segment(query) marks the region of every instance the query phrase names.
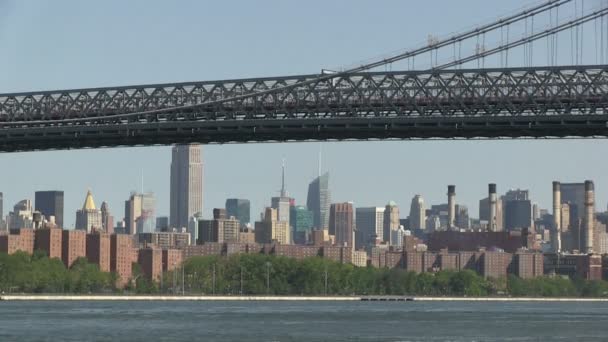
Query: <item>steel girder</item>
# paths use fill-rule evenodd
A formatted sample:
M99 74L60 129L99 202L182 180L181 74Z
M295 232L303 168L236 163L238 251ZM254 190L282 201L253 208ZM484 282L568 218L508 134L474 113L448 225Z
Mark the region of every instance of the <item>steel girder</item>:
M451 70L435 72L394 72L354 74L316 81L317 75L223 81L57 91L0 95L0 151L149 144L166 144L197 141L208 143L305 140L310 139L431 138L608 136L608 66L579 66L566 67L469 70ZM312 80L303 86L298 83Z

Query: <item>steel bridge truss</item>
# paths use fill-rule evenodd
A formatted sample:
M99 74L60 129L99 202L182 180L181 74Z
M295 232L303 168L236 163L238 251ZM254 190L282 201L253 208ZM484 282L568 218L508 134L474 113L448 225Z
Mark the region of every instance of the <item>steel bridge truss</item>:
M596 66L392 72L342 74L329 78L318 75L203 82L10 94L0 95L0 151L35 150L149 144L164 144L193 142L218 143L260 141L278 141L368 139L547 137L575 137L608 136L608 66Z

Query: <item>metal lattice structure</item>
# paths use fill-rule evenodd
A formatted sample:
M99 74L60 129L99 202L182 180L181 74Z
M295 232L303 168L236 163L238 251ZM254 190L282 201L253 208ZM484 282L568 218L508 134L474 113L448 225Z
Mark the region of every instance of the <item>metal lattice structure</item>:
M557 65L557 36L570 30L573 64L581 64L584 24L596 24L596 39L602 38L597 63L605 57L603 29L604 20L608 18L608 7L599 5L585 10L582 2L570 0L549 0L501 19L443 39L430 39L426 45L335 73L285 77L85 89L7 94L0 94L0 151L15 151L200 142L205 143L363 139L497 138L546 137L608 137L608 66L532 67L533 43L546 38L548 64ZM390 72L372 72L379 67L405 61L413 66L416 58L424 58L430 54L431 68L424 71ZM510 50L523 48L525 68L508 68ZM501 69L484 69L486 57L501 54ZM485 47L486 34L500 34L500 42L495 47ZM453 49L452 59L439 64L437 51ZM575 16L570 18L559 17L559 9L574 5ZM461 55L462 44L477 40L475 52ZM509 35L510 29L519 25L525 28L523 35ZM535 19L549 18L549 26L534 27ZM471 61L478 61L478 69L452 69L467 67Z
M577 137L608 136L608 66L578 66L570 67L360 73L321 78L317 75L107 88L88 89L0 95L0 150L9 151L183 143L189 142L220 143L262 141L281 141L367 139L546 137Z

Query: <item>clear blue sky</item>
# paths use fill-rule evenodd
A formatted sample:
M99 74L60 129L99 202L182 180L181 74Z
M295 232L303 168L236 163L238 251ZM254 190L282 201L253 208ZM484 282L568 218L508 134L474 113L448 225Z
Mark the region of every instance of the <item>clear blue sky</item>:
M500 1L477 0L375 1L352 0L162 1L32 1L0 0L0 94L6 92L267 76L317 72L321 69L345 65L415 45L425 40L428 34L447 34L494 18L530 3L522 0ZM532 199L549 208L551 180L574 181L595 180L600 209L606 206L607 140L562 140L555 141L388 142L323 143L323 168L331 172L330 184L334 201L354 201L357 206L382 206L392 199L399 203L406 217L413 194L421 193L428 203L444 203L447 184L456 184L458 202L469 206L472 216L477 216L477 201L486 195L488 182L497 182L500 193L510 188L530 188ZM82 205L87 188L92 189L97 204L106 199L117 220L123 218L123 204L131 190L139 190L143 170L145 191L155 191L158 199L158 215L168 215L170 147L151 147L6 154L0 154L0 189L5 195L5 215L19 199L32 198L35 190L60 189L65 191L65 213L67 225L73 224L76 209ZM305 203L308 182L317 174L318 143L290 143L210 146L204 148L205 214L209 215L213 207L222 207L227 196L252 199L252 217L256 218L280 187L281 158L287 158L287 187L298 203Z

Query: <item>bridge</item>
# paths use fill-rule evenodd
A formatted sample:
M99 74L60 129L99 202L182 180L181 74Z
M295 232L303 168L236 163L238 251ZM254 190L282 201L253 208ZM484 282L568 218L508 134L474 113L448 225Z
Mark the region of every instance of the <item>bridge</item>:
M82 89L0 94L0 152L185 143L233 143L283 141L389 139L521 138L608 137L608 8L602 6L585 10L576 0L551 0L466 32L443 39L432 39L421 47L340 71L296 76ZM596 65L582 65L583 27L596 25ZM572 38L572 63L568 66L558 66L558 37L576 33L577 39ZM546 66L533 65L533 47L543 41L547 41ZM558 9L575 4L576 16L559 19ZM494 48L480 43L493 34L501 38ZM523 66L511 66L508 58L515 59L519 50L523 51ZM548 16L550 24L534 29L542 16ZM471 53L462 54L469 41L478 42ZM520 35L508 33L525 24L526 31ZM439 61L440 51L448 51L448 60ZM408 70L392 71L394 64ZM498 66L485 67L493 59ZM420 60L431 64L420 68Z

